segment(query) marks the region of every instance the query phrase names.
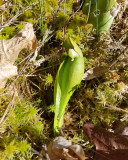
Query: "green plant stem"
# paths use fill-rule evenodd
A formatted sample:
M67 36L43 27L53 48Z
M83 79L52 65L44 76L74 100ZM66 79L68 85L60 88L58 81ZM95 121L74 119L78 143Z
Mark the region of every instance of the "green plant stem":
M97 4L97 0L95 0L96 4L96 31L98 37L98 11Z
M25 1L29 6L33 13L36 19L37 19L37 16L33 8L30 3L26 0Z
M40 28L42 33L43 33L43 0L39 0L39 4L41 16Z
M90 15L91 4L91 0L90 0L89 4L89 8L87 18L87 22L88 24L88 20Z

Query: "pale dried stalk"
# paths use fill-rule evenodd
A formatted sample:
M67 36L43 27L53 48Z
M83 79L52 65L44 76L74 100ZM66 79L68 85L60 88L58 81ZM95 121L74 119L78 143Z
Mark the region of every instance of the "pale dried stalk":
M0 125L1 125L7 114L14 101L15 96L15 92L12 97L12 99L10 103L8 105L1 119L0 120Z
M128 111L125 110L121 108L119 108L115 106L113 106L109 104L104 104L106 105L108 109L112 109L118 111L126 113L128 113Z
M25 13L24 12L30 9L32 9L28 6L27 6L24 11L21 12L16 14L13 18L12 18L4 25L0 26L1 30L0 28L0 32L7 26L9 26L14 23L17 18L21 15ZM34 5L35 5L39 3L39 1L36 2L31 4Z

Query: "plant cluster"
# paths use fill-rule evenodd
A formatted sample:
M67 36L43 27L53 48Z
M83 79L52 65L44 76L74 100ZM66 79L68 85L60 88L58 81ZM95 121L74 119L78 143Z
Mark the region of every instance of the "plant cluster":
M117 17L113 21L111 28L107 34L103 33L99 35L91 22L88 23L88 15L83 13L80 4L72 0L16 0L8 1L0 0L0 19L1 23L0 28L0 40L11 38L18 33L18 31L22 29L24 23L29 22L33 23L33 25L40 49L37 57L37 61L40 61L43 56L45 61L38 65L34 65L30 60L31 54L25 50L21 51L20 55L15 63L18 67L19 75L9 80L5 88L0 90L0 159L4 160L7 159L13 160L18 159L35 159L36 156L33 152L32 148L40 152L44 143L47 144L54 137L53 130L54 116L55 108L53 99L55 78L60 64L67 54L64 45L64 40L70 37L77 43L83 54L85 72L91 68L95 67L106 66L110 69L101 76L90 80L83 80L74 93L67 105L61 130L61 134L67 138L72 140L72 142L82 144L85 150L90 152L93 146L88 145L83 145L88 140L82 129L85 122L91 122L94 124L98 124L105 128L113 130L115 122L123 121L127 124L128 120L127 117L128 111L127 107L128 99L128 84L127 55L123 50L127 45L127 26L125 22L127 15L127 9L122 8ZM15 89L15 95L10 95L10 89L13 85ZM8 107L9 108L3 120L1 119L5 113Z

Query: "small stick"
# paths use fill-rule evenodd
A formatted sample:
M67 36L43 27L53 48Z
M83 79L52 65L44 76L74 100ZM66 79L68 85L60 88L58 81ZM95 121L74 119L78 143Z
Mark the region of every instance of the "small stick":
M15 97L15 92L12 97L12 99L10 103L8 105L1 119L0 120L0 125L2 123L8 112L13 102Z
M65 24L65 30L66 28L66 27L69 22L77 13L81 8L83 5L84 1L82 0L82 1L79 8L71 15Z
M117 111L128 113L128 111L125 110L117 107L115 106L113 106L109 104L104 104L108 107L110 108L108 109L113 109Z
M35 142L34 143L30 137L30 136L26 131L25 133L26 137L28 138L33 145L39 148L40 148Z
M110 66L110 68L114 66L118 61L122 54L126 54L128 51L128 47L126 47L123 52L118 55L116 59L117 60L114 60Z
M45 157L40 153L38 151L31 147L31 151L36 154L40 157L44 159L42 160L50 160ZM21 141L21 140L12 129L9 125L9 129L14 136L15 137L20 141Z
M26 85L27 91L31 100L32 100L33 103L34 101L34 100L29 88L29 84L27 83L27 79L26 81Z

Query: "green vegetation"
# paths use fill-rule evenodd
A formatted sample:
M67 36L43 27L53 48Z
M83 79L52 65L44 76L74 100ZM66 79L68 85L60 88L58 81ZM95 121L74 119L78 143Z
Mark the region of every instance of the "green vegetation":
M54 128L55 135L59 133L59 131L57 131L61 128L66 106L71 96L74 92L81 81L83 77L84 71L84 61L82 53L80 49L72 39L67 39L64 43L66 51L69 52L66 54L68 54L65 59L61 64L56 77L54 89L54 104L56 109L55 109Z
M93 24L93 26L97 31L98 34L102 32L108 32L110 28L114 18L111 13L113 8L114 8L116 4L116 0L108 0L104 1L100 0L87 0L84 4L83 8L82 8L84 15L85 13L88 17L88 20L87 18L88 23L89 23Z
M128 123L127 115L128 111L127 105L128 101L128 80L127 59L126 54L123 50L127 47L128 40L127 35L127 24L125 23L127 10L122 5L122 9L119 13L119 17L110 18L110 10L117 5L115 0L106 0L106 4L102 4L102 0L87 0L88 4L84 3L81 9L80 4L72 0L14 0L5 2L0 0L0 40L5 39L10 39L18 33L26 22L32 23L38 43L38 54L34 63L30 61L33 55L26 50L22 50L15 64L18 68L18 75L8 80L5 88L0 90L0 160L16 160L18 159L33 160L37 158L38 153L33 152L33 148L40 153L44 144L48 144L54 136L54 132L64 136L74 142L82 145L88 140L82 129L84 123L89 122L99 125L107 129L114 130L114 126L117 122L122 121L126 124ZM87 81L81 81L84 72L94 67L99 67L102 66L108 66L109 70L101 76ZM91 152L92 146L88 145L83 145L84 150ZM102 27L103 22L108 20L111 19L111 22ZM77 71L79 61L81 61L80 66L80 72ZM65 42L69 38L70 44ZM14 96L10 93L14 90ZM65 97L62 99L63 93ZM108 32L103 32L104 30Z

